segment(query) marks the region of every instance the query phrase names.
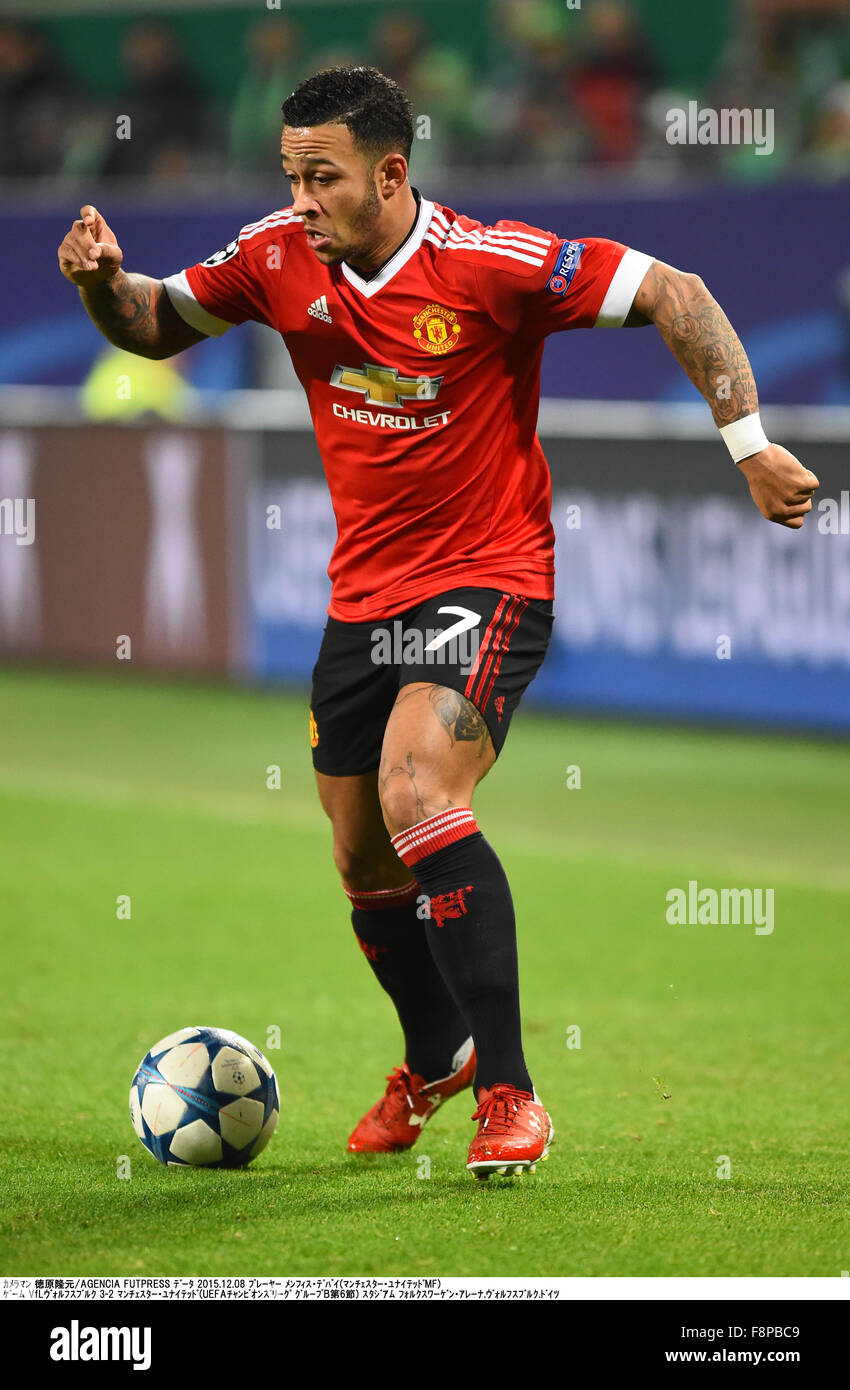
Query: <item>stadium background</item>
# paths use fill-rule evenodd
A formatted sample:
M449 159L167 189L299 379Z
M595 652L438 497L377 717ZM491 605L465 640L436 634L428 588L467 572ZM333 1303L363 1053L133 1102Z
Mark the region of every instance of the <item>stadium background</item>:
M128 266L160 276L204 257L265 211L286 202L275 147L280 94L316 63L343 58L377 60L409 86L419 123L412 174L428 193L487 221L508 214L569 236L608 234L686 268L696 268L730 312L754 363L767 430L802 450L839 506L850 403L850 284L846 232L850 217L850 43L846 5L827 0L672 7L659 0L568 7L543 0L458 0L418 8L370 3L165 5L67 3L26 7L27 24L5 20L0 37L6 188L2 216L4 290L0 315L0 496L34 496L39 526L34 545L1 547L0 643L7 652L111 662L116 626L138 634L134 661L301 682L309 675L328 592L324 569L334 524L296 381L276 334L253 325L161 365L127 361L107 348L52 270L57 233L84 199L98 203L117 228ZM553 470L559 577L557 641L530 698L552 703L850 728L850 614L847 593L848 535L764 528L716 441L708 413L656 335L602 332L551 337L544 357L542 435ZM663 112L689 102L775 108L775 150L667 145ZM70 557L50 528L84 533L86 602L68 613ZM89 476L92 437L108 448L113 467ZM132 431L86 433L85 420L130 420ZM717 661L717 636L733 639L734 660ZM269 504L283 508L279 532L264 525ZM582 528L567 531L567 507L581 506ZM116 117L131 115L130 139L116 139ZM67 429L60 467L51 427Z
M285 1266L291 1272L828 1273L846 1263L846 1190L838 1171L847 1136L841 985L847 977L846 736L850 726L850 250L850 21L845 0L733 0L672 7L668 1L431 0L425 5L287 0L281 11L249 1L4 0L0 28L0 499L34 499L35 539L0 533L0 765L11 1039L66 1092L68 1035L102 1077L60 1122L60 1148L35 1088L24 1086L11 1106L9 1150L22 1197L6 1271L280 1272L272 1233L242 1254L234 1209L251 1201L208 1176L191 1234L174 1238L174 1195L148 1182L145 1228L90 1181L104 1150L131 1144L113 1098L152 1039L192 1020L233 1026L263 1046L266 1021L284 1017L281 1083L300 1136ZM357 1198L340 1198L336 1238L309 1183L336 1181L340 1068L364 1105L398 1041L388 1014L376 1025L374 985L339 942L346 925L310 780L304 692L323 626L333 519L302 399L278 339L251 324L163 364L122 356L103 344L55 267L58 242L83 201L95 202L116 231L128 268L164 276L223 247L243 224L288 201L275 154L280 99L322 61L375 61L409 87L423 134L414 147L411 178L428 195L485 220L511 215L571 237L609 235L702 275L738 328L755 366L765 427L818 473L839 525L813 514L799 534L769 525L757 515L703 405L654 332L559 334L546 345L540 431L553 474L558 577L556 639L480 806L508 864L525 928L521 948L534 1063L563 1111L563 1030L581 1008L605 1046L571 1060L568 1188L553 1189L542 1246L485 1226L487 1250L454 1232L454 1192L420 1219L415 1255L363 1226ZM785 917L768 964L768 938L672 937L658 904L667 886L693 878L778 885ZM666 144L665 112L688 103L775 110L775 152ZM711 1164L738 1136L751 1164L740 1187L715 1182ZM409 1201L409 1171L397 1165L367 1187L376 1202ZM116 942L113 902L131 878L138 903L132 937ZM220 976L234 940L253 953L251 970ZM668 1120L663 1088L683 1093L705 1101ZM270 807L264 769L281 765L283 811ZM565 790L565 769L582 765L581 800ZM105 1117L96 1143L82 1123L93 1110ZM132 138L114 138L120 116L131 115ZM118 659L118 637L131 636L132 660Z

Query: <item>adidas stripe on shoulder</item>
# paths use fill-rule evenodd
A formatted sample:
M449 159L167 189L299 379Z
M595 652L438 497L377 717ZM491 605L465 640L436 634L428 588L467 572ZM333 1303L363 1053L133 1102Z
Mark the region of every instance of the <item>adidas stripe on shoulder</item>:
M435 207L432 219L424 238L438 249L491 268L505 270L521 276L530 276L542 269L557 239L551 234L527 227L525 224L502 221L493 226L486 226L471 219L459 216L452 220L439 208Z
M294 213L291 207L273 212L257 222L247 224L240 230L237 241L241 243L253 240L263 235L272 235L280 231L301 228L302 218Z

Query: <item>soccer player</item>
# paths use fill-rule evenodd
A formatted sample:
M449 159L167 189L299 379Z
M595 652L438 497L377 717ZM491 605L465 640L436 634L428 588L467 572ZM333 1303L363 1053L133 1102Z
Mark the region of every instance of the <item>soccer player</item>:
M476 823L472 795L504 745L512 714L543 659L552 627L553 550L548 469L535 432L544 337L559 330L654 325L705 400L760 512L772 521L797 529L812 506L816 477L762 431L754 379L741 342L701 279L606 238L545 230L508 219L489 227L426 198L408 182L413 127L408 99L398 85L371 67L326 69L303 81L283 104L282 160L293 203L244 227L222 251L162 281L124 272L118 240L95 207L85 205L59 248L60 265L97 327L114 345L151 358L165 358L251 319L279 330L307 395L338 525L328 620L313 676L311 738L319 798L332 824L334 855L360 947L400 1016L406 1054L381 1098L356 1126L347 1145L352 1152L406 1150L442 1101L474 1085L477 1105L467 1167L478 1176L531 1169L548 1151L553 1126L533 1087L522 1047L514 911L503 865Z

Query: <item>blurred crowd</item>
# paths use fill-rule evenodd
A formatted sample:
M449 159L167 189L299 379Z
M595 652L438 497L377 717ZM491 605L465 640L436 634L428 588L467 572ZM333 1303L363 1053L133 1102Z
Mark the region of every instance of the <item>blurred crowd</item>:
M733 9L735 23L707 78L697 87L671 80L627 0L596 0L581 7L570 0L492 0L489 63L473 63L455 34L433 31L424 6L408 10L402 3L381 18L364 50L308 43L302 25L283 10L268 10L246 30L245 52L234 59L240 77L232 100L212 95L178 36L165 20L132 24L115 59L120 76L119 95L108 102L95 98L36 25L0 21L0 178L124 177L173 181L200 175L277 175L281 101L304 75L335 62L371 62L403 84L419 118L412 165L415 176L440 168L557 171L568 165L629 171L638 177L662 179L713 171L753 180L787 171L837 179L850 174L850 36L847 0L747 0ZM667 141L668 112L691 101L713 108L771 108L775 113L775 148L769 161L740 146L676 146Z

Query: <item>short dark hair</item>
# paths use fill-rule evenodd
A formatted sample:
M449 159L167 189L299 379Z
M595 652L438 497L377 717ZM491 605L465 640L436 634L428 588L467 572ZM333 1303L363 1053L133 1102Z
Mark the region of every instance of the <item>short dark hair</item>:
M328 123L341 123L350 130L355 143L376 160L392 150L400 151L409 161L413 138L413 126L410 102L400 85L375 68L369 66L337 65L320 71L301 82L283 104L282 109L285 124L292 127L308 127Z

